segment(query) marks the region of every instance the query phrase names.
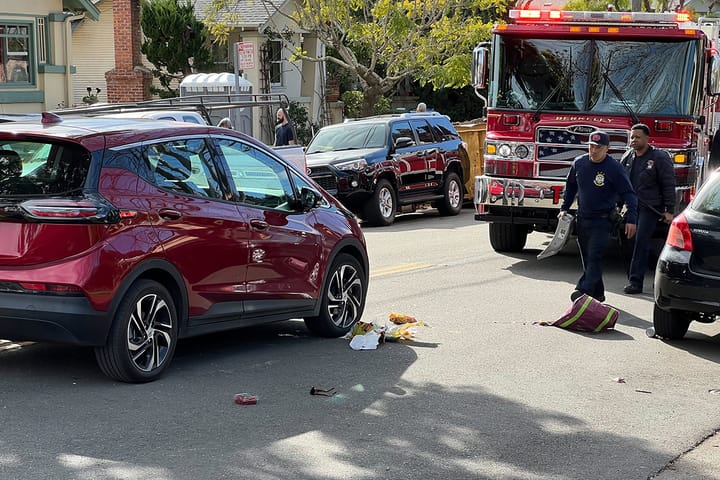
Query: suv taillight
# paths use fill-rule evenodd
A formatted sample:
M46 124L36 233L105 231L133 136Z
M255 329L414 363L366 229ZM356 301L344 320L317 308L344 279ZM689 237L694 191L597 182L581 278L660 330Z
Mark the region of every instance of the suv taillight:
M666 244L673 247L691 252L693 251L693 247L692 238L689 225L683 212L673 220L668 233Z
M116 223L120 217L119 211L103 199L91 196L87 196L80 199L71 199L57 198L28 200L20 204L25 217L36 221L49 222L55 221L64 222L70 222L77 221L83 223Z

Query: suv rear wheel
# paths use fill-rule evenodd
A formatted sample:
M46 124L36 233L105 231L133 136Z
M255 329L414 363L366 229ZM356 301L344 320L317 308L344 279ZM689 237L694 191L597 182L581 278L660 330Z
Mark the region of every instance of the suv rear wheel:
M325 337L338 337L346 334L361 317L363 313L367 289L362 267L356 258L348 254L339 254L334 260L326 278L322 292L320 314L316 317L305 318L306 325L310 331L317 335Z
M444 194L443 200L439 201L437 207L440 214L446 216L458 215L462 209L463 195L463 187L460 179L457 173L449 172L445 181Z
M378 226L386 226L391 225L394 221L396 210L396 198L394 189L389 181L381 178L378 182L372 196L365 206L364 216L370 224Z
M95 349L96 358L101 370L109 377L124 382L146 382L154 380L160 376L172 359L177 341L178 329L176 309L169 292L158 282L147 280L141 280L132 286L125 295L117 310L106 345Z
M657 336L670 340L679 340L683 338L687 332L691 321L688 312L673 310L667 311L660 308L655 303L653 313L653 325Z

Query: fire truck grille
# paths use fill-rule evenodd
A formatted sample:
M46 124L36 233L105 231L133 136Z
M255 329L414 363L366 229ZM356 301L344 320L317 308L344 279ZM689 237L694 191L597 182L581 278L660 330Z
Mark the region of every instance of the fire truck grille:
M572 160L578 156L588 152L587 141L593 128L587 126L577 127L541 127L537 129L536 134L537 149L536 156L539 170L538 177L553 178L565 178L569 171ZM608 153L618 161L629 145L629 132L625 130L604 130L610 135L610 147Z

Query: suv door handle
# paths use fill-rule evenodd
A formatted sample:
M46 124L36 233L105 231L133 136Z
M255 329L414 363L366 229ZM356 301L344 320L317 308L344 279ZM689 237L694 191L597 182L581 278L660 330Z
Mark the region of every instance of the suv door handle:
M180 218L182 216L180 212L176 210L172 209L168 209L164 208L165 209L160 209L158 213L160 217L165 219L168 220L176 220Z
M262 220L257 219L253 219L251 220L250 221L250 225L254 228L259 230L263 230L268 228L269 224L266 222Z
M436 154L440 151L439 150L438 148L433 148L426 150L424 153L424 155L429 155Z

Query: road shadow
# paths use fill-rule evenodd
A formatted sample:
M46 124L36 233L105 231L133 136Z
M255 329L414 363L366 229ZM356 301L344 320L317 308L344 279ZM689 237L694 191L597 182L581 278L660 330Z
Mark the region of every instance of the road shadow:
M0 376L3 388L3 435L0 441L0 477L5 478L195 480L199 478L325 480L332 478L414 480L421 478L476 479L570 479L645 478L652 473L647 465L665 465L669 454L652 448L636 436L607 433L569 413L561 393L548 392L558 409L536 408L492 392L490 379L486 386L442 385L435 382L407 380L403 374L418 359L412 344L388 343L373 351L352 351L344 339L320 339L310 336L302 323L292 321L181 341L168 375L151 384L129 385L102 380L86 349L37 345L0 354ZM234 405L233 394L242 392L258 396L257 405ZM310 387L337 389L334 397L311 396ZM22 375L34 377L32 382L17 382ZM482 384L483 371L475 372Z
M600 332L584 332L561 328L561 330L565 330L569 334L581 336L601 341L634 341L633 337L617 329L610 329Z
M361 222L361 226L365 232L372 232L381 229L390 232L404 232L430 228L437 230L451 230L457 228L466 227L474 223L474 210L464 209L456 216L443 216L438 213L437 209L431 208L411 213L400 214L395 217L394 223L389 226L385 226L379 227L370 225L366 222ZM430 224L430 219L435 219Z
M720 334L713 335L709 335L692 330L695 323L690 324L690 329L683 340L667 340L658 338L656 339L671 348L683 351L695 356L720 365Z

